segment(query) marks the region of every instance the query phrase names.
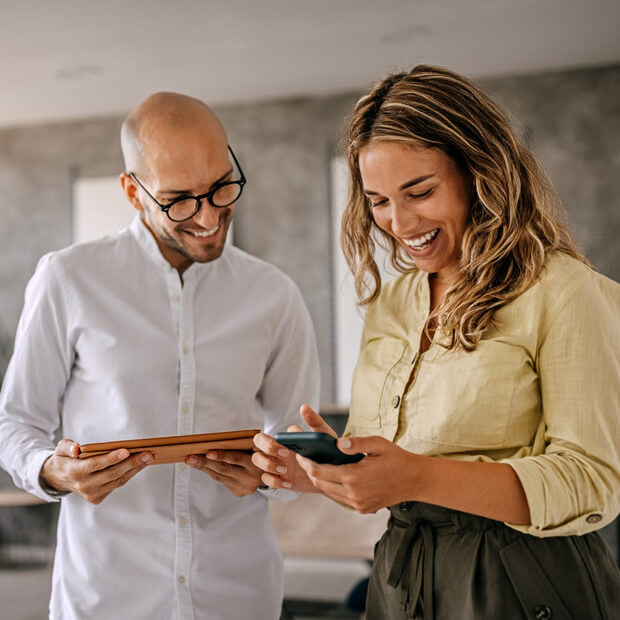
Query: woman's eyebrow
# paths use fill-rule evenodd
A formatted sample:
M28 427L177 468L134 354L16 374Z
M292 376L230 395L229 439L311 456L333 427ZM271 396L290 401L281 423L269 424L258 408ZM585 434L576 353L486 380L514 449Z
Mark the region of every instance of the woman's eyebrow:
M403 190L413 186L422 182L436 175L434 174L436 173L429 173L431 174L423 175L421 176L413 179L403 184L399 187L399 190Z
M399 191L406 189L422 182L436 175L434 172L429 174L420 176L406 182L399 187ZM364 189L364 193L368 195L378 195L378 192L368 189Z

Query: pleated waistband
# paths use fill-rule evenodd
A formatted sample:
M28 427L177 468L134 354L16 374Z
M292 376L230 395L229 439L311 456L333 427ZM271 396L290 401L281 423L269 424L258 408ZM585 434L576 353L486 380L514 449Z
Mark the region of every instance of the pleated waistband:
M501 522L451 509L420 502L404 502L390 507L390 524L397 527L408 527L417 522L427 523L432 529L450 528L462 531L484 532L491 529L504 535L508 541L518 537L518 532L508 527Z

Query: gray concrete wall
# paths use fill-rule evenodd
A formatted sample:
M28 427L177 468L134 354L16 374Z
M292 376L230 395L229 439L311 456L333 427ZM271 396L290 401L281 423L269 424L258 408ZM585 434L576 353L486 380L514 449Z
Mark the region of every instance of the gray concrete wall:
M330 219L328 162L341 137L343 122L359 94L344 96L233 106L218 109L250 182L235 217L235 239L238 246L281 267L298 283L314 319L322 367L322 401L333 401L333 333L330 264ZM584 70L497 79L484 82L490 93L509 109L530 135L534 150L543 160L565 203L576 234L594 263L606 274L620 281L620 212L617 180L620 176L620 65ZM118 137L121 118L18 128L0 131L0 328L12 336L23 303L23 291L40 255L64 246L71 242L71 184L73 177L117 174L123 169Z

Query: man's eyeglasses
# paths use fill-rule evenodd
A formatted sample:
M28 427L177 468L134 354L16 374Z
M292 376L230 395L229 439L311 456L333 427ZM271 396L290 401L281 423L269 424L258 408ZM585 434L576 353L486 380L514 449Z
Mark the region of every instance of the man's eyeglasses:
M174 222L181 222L191 219L200 210L203 198L207 200L212 207L223 208L229 206L238 200L246 183L246 179L234 153L230 146L227 147L240 174L240 179L219 184L206 193L199 195L182 196L173 200L166 204L160 203L144 186L132 172L127 173L145 192L154 203Z

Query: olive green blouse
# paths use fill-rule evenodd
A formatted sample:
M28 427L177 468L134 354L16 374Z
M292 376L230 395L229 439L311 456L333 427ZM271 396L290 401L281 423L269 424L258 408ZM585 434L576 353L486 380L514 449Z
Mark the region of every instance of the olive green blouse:
M383 286L379 298L368 307L358 363L354 375L347 435L380 435L415 453L454 459L505 462L514 469L522 484L531 510L531 526L509 526L539 537L588 533L611 522L620 510L620 285L559 251L549 256L537 282L522 295L496 312L494 320L473 352L446 350L449 336L438 329L426 353L418 354L421 334L429 311L428 275L421 272L403 275Z

